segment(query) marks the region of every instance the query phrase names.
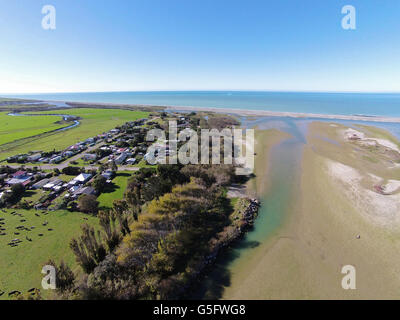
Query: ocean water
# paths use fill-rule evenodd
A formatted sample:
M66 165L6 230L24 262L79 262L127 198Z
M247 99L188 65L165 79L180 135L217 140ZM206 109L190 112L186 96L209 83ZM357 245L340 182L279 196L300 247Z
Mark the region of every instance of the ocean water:
M162 106L183 106L238 109L278 111L325 114L381 116L400 117L400 93L382 93L378 94L368 93L328 93L294 92L266 92L224 91L159 91L157 92L103 92L81 93L36 94L22 95L10 95L6 97L77 102L106 103L153 105Z

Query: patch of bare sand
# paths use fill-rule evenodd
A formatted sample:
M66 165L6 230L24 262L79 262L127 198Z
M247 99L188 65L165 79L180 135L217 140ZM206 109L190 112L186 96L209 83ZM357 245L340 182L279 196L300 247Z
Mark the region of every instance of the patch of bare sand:
M387 184L383 186L386 193L391 194L396 192L399 191L400 187L400 181L398 180L389 180Z
M361 182L363 177L356 169L338 162L327 159L326 162L327 169L331 177L340 184L342 191L354 205L358 210L359 213L371 220L372 222L384 227L392 229L397 229L400 225L400 195L398 194L391 195L379 193L368 189L362 186ZM387 184L389 191L396 190L400 187L398 181L390 180Z
M347 128L349 129L344 130L344 136L346 140L353 140L358 141L360 145L367 146L376 146L377 144L400 153L400 149L399 149L398 145L387 139L371 137L367 137L365 133L351 128Z

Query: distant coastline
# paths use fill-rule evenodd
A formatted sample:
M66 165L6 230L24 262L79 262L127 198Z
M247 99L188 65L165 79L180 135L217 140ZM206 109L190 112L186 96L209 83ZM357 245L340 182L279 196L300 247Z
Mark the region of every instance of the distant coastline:
M400 93L365 93L299 92L246 91L153 91L151 92L101 92L42 94L22 95L7 95L6 98L32 99L44 101L50 101L61 106L60 101L67 101L73 103L82 103L108 105L134 105L143 107L154 106L168 108L179 108L204 110L204 108L217 110L222 109L229 109L236 113L248 112L258 115L293 115L297 117L307 115L322 115L327 118L336 115L355 117L368 118L376 117L385 118L400 118Z
M308 118L340 120L362 121L377 122L381 122L400 123L400 117L390 117L367 115L350 115L328 114L309 113L291 112L278 111L258 110L251 110L231 108L202 107L186 106L153 105L131 104L100 103L75 102L60 101L42 101L46 103L54 103L68 105L72 108L74 104L78 104L81 106L93 107L97 106L106 107L118 107L151 108L163 108L167 111L179 111L183 112L185 111L189 112L198 111L235 114L242 116L253 116L276 117L303 118Z
M390 94L314 93L248 92L172 92L173 98L169 97L169 92L143 92L139 93L131 92L125 93L132 95L123 99L112 95L116 93L103 93L88 93L86 98L82 97L82 101L72 100L73 97L77 98L81 95L77 93L63 94L54 94L49 96L61 99L41 99L48 95L34 95L24 96L29 101L36 99L32 104L51 104L58 108L72 108L77 105L91 107L157 108L173 111L199 111L234 114L244 116L307 118L360 121L400 123L400 94ZM304 109L308 111L284 111L269 109L267 103L262 107L256 108L246 107L246 102L249 106L257 100L259 104L273 96L275 103L288 103L279 108L284 109ZM123 103L116 100L132 99L135 94L139 95L138 100L144 99L143 97L148 95L151 101L155 96L161 101L166 94L165 103ZM341 109L350 113L352 111L345 107L354 100L354 104L361 103L369 106L364 110L358 105L351 114L340 113ZM192 102L200 104L206 104L206 106L194 105L183 105L178 103L178 95L184 101L188 99ZM338 113L310 112L306 109L330 110L337 105ZM103 94L105 100L112 100L116 102L84 101L88 99L101 99ZM376 115L372 113L380 112L387 112L392 109L394 115ZM219 100L221 104L229 105L230 101L234 101L234 107L224 106L214 106ZM6 96L10 99L22 99L22 95ZM308 107L307 100L315 104L312 108ZM63 96L71 97L71 100L62 99ZM217 97L216 101L211 101L211 97ZM237 107L239 103L243 103L243 107ZM329 102L329 108L324 108L324 102L327 107ZM177 104L167 103L173 101ZM241 94L245 95L243 99ZM295 99L299 98L300 102Z

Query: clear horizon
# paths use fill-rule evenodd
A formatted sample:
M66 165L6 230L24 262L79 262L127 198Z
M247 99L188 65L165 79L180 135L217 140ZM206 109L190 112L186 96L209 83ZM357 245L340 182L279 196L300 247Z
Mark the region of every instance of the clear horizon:
M304 90L255 90L247 89L249 90L235 89L199 89L187 90L171 89L169 90L125 90L103 91L69 91L47 92L36 92L6 93L8 92L2 93L0 91L0 97L12 96L35 95L70 94L74 94L78 93L82 94L105 93L153 93L160 93L164 92L168 93L179 92L249 92L272 93L310 93L343 94L391 94L396 95L400 94L400 91L332 91Z
M292 0L270 1L216 1L206 0L198 3L179 0L163 1L135 1L112 3L105 1L86 0L78 4L64 0L11 2L0 0L0 38L4 44L0 54L0 91L2 95L25 94L112 92L191 91L317 92L352 93L400 93L400 45L398 41L398 29L400 18L400 2L393 0L378 3L373 0L361 0L326 2L307 0L295 4ZM356 8L356 30L344 30L341 25L342 7L350 4ZM42 6L52 4L56 10L56 30L42 29Z

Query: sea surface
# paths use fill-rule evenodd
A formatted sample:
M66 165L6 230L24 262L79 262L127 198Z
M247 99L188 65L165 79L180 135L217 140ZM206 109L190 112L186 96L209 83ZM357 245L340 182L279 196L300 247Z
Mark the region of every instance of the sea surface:
M358 115L400 117L400 93L323 93L301 92L271 92L249 91L154 91L150 92L107 92L43 94L9 95L3 97L33 99L48 101L54 100L59 101L103 103L132 104L166 106L203 107L274 111L281 112L294 112L344 115Z

